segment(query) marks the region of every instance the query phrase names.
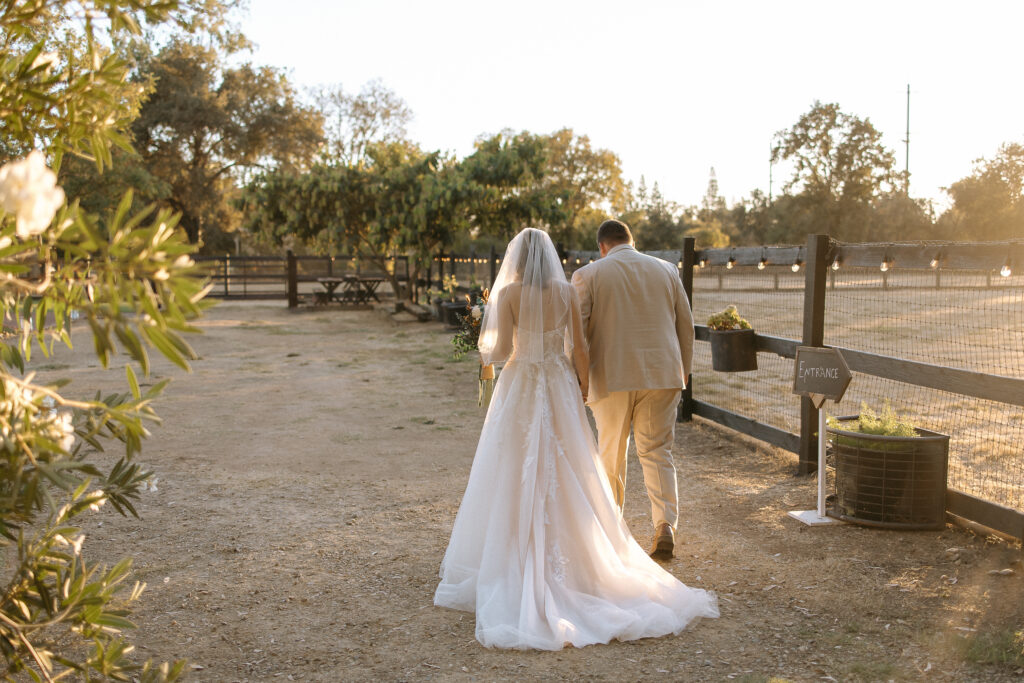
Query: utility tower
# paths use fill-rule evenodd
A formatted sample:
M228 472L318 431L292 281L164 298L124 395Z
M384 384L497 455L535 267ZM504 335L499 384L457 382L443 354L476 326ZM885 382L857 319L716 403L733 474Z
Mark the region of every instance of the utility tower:
M907 98L906 103L906 135L904 140L905 146L905 162L904 185L904 192L909 198L909 185L910 181L909 162L910 127L910 84L908 84L906 94Z

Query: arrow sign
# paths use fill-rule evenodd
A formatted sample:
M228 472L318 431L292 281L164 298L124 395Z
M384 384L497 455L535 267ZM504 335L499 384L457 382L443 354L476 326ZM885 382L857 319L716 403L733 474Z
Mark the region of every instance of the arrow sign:
M840 401L852 379L852 375L840 352L836 349L800 346L796 350L793 393L811 398L816 408L820 408L826 398L836 402Z
M852 375L840 352L836 349L800 346L796 350L793 393L809 397L818 411L818 465L817 472L818 504L816 510L790 511L789 515L808 525L814 526L832 524L841 522L827 516L825 503L826 493L826 420L825 411L821 410L825 400L830 399L837 402L841 399L852 379Z

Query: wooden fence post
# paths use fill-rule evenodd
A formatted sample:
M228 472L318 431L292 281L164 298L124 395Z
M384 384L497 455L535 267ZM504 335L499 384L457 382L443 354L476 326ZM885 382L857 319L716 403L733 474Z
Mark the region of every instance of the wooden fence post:
M295 308L298 306L297 263L294 253L288 249L286 262L287 264L287 299L289 308Z
M693 292L693 272L695 260L695 237L686 237L683 241L683 248L681 257L682 265L680 276L692 312ZM676 421L692 422L692 376L685 378L686 386L683 390Z
M813 234L807 237L802 345L818 347L823 345L825 315L825 297L826 293L828 264L827 257L830 241L829 235ZM818 412L809 398L801 397L801 420L798 474L813 474L817 468L817 434Z
M490 247L489 260L489 288L493 286L496 279L497 265L497 256L495 247L492 243Z

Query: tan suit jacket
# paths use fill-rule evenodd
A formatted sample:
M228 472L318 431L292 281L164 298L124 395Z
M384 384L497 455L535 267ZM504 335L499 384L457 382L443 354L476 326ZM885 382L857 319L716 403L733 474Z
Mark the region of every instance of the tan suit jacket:
M588 404L598 401L611 392L682 388L691 371L694 336L692 313L675 265L639 252L630 244L613 247L606 256L576 271L571 279L579 295L584 335L589 345L590 363L589 370L590 382Z

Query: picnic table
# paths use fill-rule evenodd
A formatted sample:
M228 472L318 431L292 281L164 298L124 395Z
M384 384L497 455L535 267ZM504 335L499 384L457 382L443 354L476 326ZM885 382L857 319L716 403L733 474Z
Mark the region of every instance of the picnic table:
M317 278L317 282L324 286L324 291L315 292L315 304L326 304L333 300L343 303L360 304L365 305L370 303L370 299L380 302L376 292L377 288L384 282L386 278L375 276L368 276L346 275L348 276L324 277Z

